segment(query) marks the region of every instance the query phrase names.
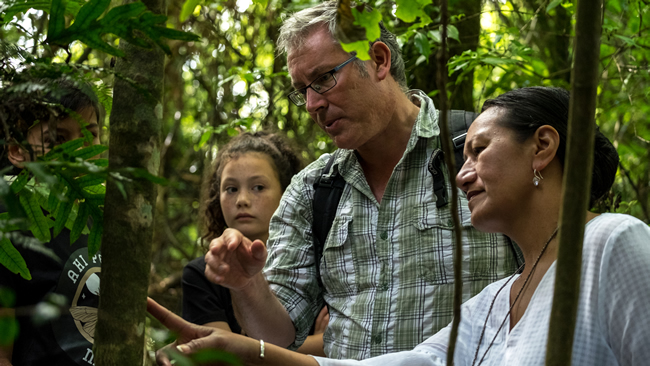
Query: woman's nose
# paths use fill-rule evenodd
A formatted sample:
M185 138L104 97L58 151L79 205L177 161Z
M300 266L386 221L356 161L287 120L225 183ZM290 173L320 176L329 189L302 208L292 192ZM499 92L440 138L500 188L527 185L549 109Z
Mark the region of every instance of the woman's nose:
M470 183L472 183L476 178L476 172L473 166L474 165L467 161L459 172L456 177L456 183L459 188L466 192Z

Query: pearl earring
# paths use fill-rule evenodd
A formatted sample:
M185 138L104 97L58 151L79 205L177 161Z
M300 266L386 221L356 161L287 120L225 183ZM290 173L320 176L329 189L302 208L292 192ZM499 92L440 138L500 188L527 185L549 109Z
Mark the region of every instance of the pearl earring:
M537 188L539 185L540 181L544 179L541 174L541 173L534 169L534 174L533 183Z

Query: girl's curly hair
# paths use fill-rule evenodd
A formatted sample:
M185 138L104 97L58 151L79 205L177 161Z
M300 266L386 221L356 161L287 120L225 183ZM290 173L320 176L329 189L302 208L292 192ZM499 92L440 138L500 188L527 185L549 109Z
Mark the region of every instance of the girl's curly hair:
M276 133L262 132L252 133L242 133L220 149L213 163L208 185L206 191L207 202L202 216L206 232L202 237L204 244L221 235L227 227L220 203L220 183L223 170L228 162L250 152L255 152L267 155L274 163L272 167L278 174L282 191L286 189L290 182L292 177L303 168L303 164L298 154L286 138Z

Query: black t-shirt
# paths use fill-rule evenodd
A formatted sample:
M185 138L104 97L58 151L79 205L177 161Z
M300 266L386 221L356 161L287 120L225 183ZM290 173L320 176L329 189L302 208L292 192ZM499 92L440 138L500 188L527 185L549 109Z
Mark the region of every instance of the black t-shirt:
M0 286L9 288L16 294L16 316L19 326L19 334L13 345L12 364L22 366L49 365L94 365L94 356L92 351L99 299L101 254L88 259L87 236L83 235L74 243L70 245L70 231L64 228L61 234L43 246L53 251L60 260L52 258L44 254L18 245L14 245L24 258L32 276L32 280L26 280L0 265ZM52 294L65 295L65 303L59 318L38 325L33 322L31 315L34 306Z
M183 294L182 301L182 317L186 320L195 324L202 325L211 322L223 321L227 323L233 333L241 334L241 328L235 317L230 293L228 289L209 281L205 276L205 261L203 256L190 261L183 270L182 281Z

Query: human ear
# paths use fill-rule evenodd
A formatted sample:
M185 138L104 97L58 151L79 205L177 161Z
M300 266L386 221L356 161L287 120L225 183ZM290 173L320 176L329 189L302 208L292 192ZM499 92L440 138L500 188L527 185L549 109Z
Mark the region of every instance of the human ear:
M390 73L391 63L391 52L387 45L381 41L377 41L372 45L369 53L378 78L381 80L385 79Z
M535 145L535 151L533 163L533 168L539 171L541 171L555 158L560 142L559 134L556 129L548 125L543 125L537 129L533 137L533 141Z
M23 168L24 164L23 163L29 160L25 155L25 151L18 145L14 143L10 143L8 146L8 160L15 166L19 168Z

